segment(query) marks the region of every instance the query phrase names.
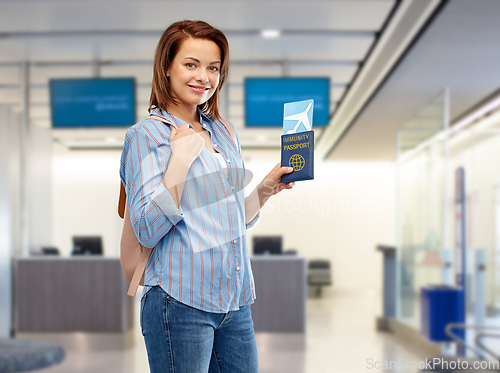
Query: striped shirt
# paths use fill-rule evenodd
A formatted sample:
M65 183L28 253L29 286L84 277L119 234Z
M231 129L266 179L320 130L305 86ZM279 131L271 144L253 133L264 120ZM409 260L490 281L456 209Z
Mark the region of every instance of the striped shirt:
M198 108L200 122L203 128L209 131L213 148L225 160L222 164L215 154L204 147L189 169L179 207L162 183L171 155L169 140L171 130L169 125L155 119L147 119L132 126L127 130L120 162L120 179L125 186L132 225L140 244L154 249L145 271L145 293L153 286L159 285L172 297L189 306L209 312L222 313L253 303L256 296L247 243L246 229L252 227L260 217L260 210L250 223L245 224L245 169L236 127L231 123L236 134L236 145L224 125L218 120L212 121ZM161 116L178 128L185 122L164 111L153 108L150 115Z

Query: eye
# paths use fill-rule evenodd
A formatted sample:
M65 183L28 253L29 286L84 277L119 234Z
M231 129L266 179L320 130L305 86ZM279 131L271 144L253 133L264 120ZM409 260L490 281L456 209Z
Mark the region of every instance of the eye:
M192 63L187 63L184 65L190 68L194 67L196 66Z
M214 72L218 72L219 70L219 68L215 66L213 66L209 68Z

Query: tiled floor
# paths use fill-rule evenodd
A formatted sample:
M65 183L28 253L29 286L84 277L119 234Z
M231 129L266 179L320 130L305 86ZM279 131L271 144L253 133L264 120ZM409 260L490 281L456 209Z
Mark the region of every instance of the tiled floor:
M375 332L375 318L380 312L380 300L374 295L338 295L325 299L309 299L307 306L307 328L305 349L301 350L291 346L292 342L285 340L270 347L267 335L258 335L259 363L261 373L276 373L280 372L293 373L323 373L394 372L416 373L419 369L411 369L408 365L403 368L389 370L375 368L375 362L381 363L393 361L418 362L422 359L411 346L407 346L392 334ZM149 372L146 351L138 326L134 332L135 346L128 349L85 352L68 351L65 361L59 365L38 372L45 373L145 373ZM291 348L287 348L287 343Z

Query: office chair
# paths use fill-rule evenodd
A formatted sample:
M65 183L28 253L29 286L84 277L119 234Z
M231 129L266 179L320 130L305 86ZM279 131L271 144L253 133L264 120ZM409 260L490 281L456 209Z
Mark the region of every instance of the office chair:
M307 274L308 281L308 285L315 288L315 293L317 297L321 297L322 287L332 285L331 265L329 260L321 260L310 260L308 263L308 276Z

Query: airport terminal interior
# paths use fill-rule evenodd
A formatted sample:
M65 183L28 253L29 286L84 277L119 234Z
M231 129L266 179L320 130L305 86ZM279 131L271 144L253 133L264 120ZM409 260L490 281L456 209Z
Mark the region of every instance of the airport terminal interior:
M248 196L278 163L291 166L302 179L270 198L260 209L259 219L243 234L255 283L255 301L251 307L261 373L461 372L474 373L500 372L500 161L500 82L500 0L99 0L0 0L0 373L27 371L50 373L149 373L148 357L140 324L142 285L134 296L127 295L129 283L119 262L124 221L119 215L120 165L128 128L148 117L156 46L166 28L178 20L203 20L224 33L229 43L229 73L217 99L220 115L235 126L245 169L244 190Z

